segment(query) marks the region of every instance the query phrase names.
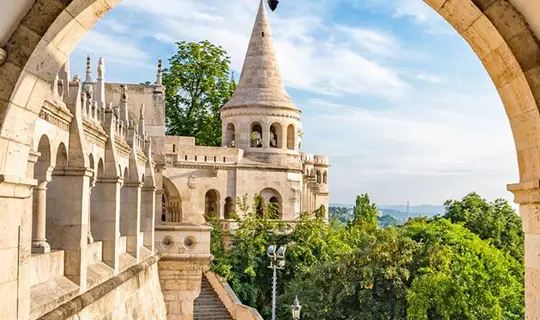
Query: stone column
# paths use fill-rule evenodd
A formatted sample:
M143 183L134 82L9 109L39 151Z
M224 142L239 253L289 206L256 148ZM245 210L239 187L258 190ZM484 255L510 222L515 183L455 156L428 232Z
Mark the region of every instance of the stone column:
M103 242L103 262L115 270L115 274L119 272L119 248L120 226L120 192L123 181L120 176L115 178L99 178L97 181L92 193L92 206L93 214L91 215L92 223L95 227L93 230L93 235L96 240Z
M91 219L92 211L92 200L91 202L92 196L92 191L96 184L96 181L95 172L94 175L90 181L89 190L89 196L90 200L88 203L89 206L88 211L88 234L87 239L89 244L94 242L94 240L91 229L91 223L92 217Z
M65 276L72 281L79 285L81 290L86 290L87 270L86 258L87 254L88 232L89 185L93 172L84 168L64 167L66 168L56 168L53 173L53 177L48 186L47 196L48 200L47 207L47 236L52 249L64 250L65 256L64 268Z
M141 194L141 231L144 237L143 242L144 246L153 253L154 251L154 243L155 221L156 207L158 206L156 201L156 187L143 187ZM159 207L161 207L161 200L160 198Z
M50 246L46 240L46 236L47 200L47 185L49 181L40 181L33 191L33 208L32 243L32 253L46 253L50 252Z
M265 124L261 124L262 128L262 133L263 137L262 146L267 149L270 148L270 126L269 126Z
M0 292L3 293L0 318L7 319L28 320L30 313L30 269L32 226L32 188L38 183L33 178L27 177L0 175L0 204L4 214L0 214L0 256L3 257L0 263L5 271L0 278Z
M155 218L155 226L159 225L163 223L162 218L162 200L163 190L157 189L155 193Z
M281 137L281 149L287 149L287 128L283 126L282 128Z
M121 217L120 222L120 231L122 236L126 236L126 249L128 253L138 259L140 255L140 246L142 246L142 238L140 234L141 218L141 190L143 183L139 182L127 183L125 182L121 191L121 209L120 213Z
M514 194L516 203L520 205L519 211L522 218L523 228L525 236L525 313L527 319L538 319L537 316L540 315L540 182L539 180L508 185L508 190Z

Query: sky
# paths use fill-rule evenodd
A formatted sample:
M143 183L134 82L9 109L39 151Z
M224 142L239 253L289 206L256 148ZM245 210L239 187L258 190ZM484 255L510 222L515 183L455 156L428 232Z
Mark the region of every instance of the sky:
M353 203L356 194L367 193L378 204L441 204L448 199L459 199L473 190L489 200L502 197L512 201L512 195L506 191L506 184L518 182L516 154L508 120L498 94L482 64L468 45L445 20L420 0L281 0L278 10L268 13L283 78L289 93L302 111L303 131L302 148L305 152L329 155L331 163L329 178L331 203ZM71 70L83 76L86 54L93 56L94 67L99 57L104 57L106 65L106 81L132 83L155 81L157 58L165 61L175 53L175 42L208 40L223 47L231 57L231 67L238 79L260 0L124 0L108 13L84 38L71 56Z

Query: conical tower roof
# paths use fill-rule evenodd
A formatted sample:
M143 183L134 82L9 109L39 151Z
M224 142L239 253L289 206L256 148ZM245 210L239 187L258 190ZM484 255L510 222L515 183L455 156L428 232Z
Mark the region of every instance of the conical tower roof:
M238 86L230 100L223 107L223 109L247 106L276 107L297 109L291 98L287 93L283 83L275 51L266 9L263 0L261 0L260 6L257 14Z

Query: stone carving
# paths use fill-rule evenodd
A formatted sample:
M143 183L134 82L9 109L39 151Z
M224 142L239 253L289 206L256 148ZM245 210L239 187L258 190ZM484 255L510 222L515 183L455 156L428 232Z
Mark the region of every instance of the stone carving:
M188 187L191 189L195 189L196 187L195 182L195 178L194 176L190 176L188 180Z

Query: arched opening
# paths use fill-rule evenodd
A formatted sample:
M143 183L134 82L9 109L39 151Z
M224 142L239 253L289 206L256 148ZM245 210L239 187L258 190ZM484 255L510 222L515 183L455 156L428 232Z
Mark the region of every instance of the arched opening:
M55 167L58 168L62 168L67 166L68 164L68 160L67 151L66 147L64 143L60 143L59 147L58 148Z
M323 176L323 182L324 184L328 184L328 176L327 171L324 171Z
M260 192L260 196L263 203L263 208L264 208L267 209L270 217L280 219L283 217L283 202L281 194L276 190L272 188L265 188ZM265 208L264 204L267 204Z
M316 181L319 185L321 182L321 173L318 169L316 172Z
M163 192L161 202L161 221L169 223L182 223L182 199L176 187L172 181L165 177L163 177Z
M262 148L263 146L263 135L262 126L258 123L253 123L251 127L250 134L250 138L251 144L249 145L253 148Z
M213 189L208 191L207 191L205 195L205 215L215 218L220 218L220 214L219 210L220 206L219 192L217 190Z
M47 238L52 249L56 250L60 250L65 248L67 244L63 232L70 223L66 223L65 215L74 214L70 212L65 212L65 206L66 200L70 197L82 195L81 186L75 186L69 185L70 176L66 174L64 170L68 164L68 160L66 147L64 143L60 143L56 151L55 166L52 172L51 180L47 186L47 191L46 200L47 204L46 208L47 212L46 229ZM64 210L58 209L63 207Z
M534 70L538 65L538 61L526 58L532 52L537 52L538 48L524 18L508 0L497 1L507 10L507 14L487 16L483 12L489 7L480 1L427 1L431 7L445 17L471 45L481 59L488 57L485 61L486 67L494 79L504 78L504 83L496 80L496 84L505 103L515 134L516 149L520 151L519 160L521 182L538 181L539 175L536 155L532 151L538 147L538 112L534 97L540 96L538 87L530 87L528 83L533 83L537 77L533 72L529 72L526 79L523 72ZM57 51L52 44L41 46L40 38L36 37L33 41L10 45L8 52L23 52L20 46L27 46L33 54L22 57L20 63L27 66L27 70L36 70L37 77L47 82L52 81L55 73L65 60L64 54L55 55ZM64 52L69 53L83 34L79 29L70 27L74 20L68 19L57 19L60 14L68 11L55 10L49 13L38 10L29 10L23 21L47 21L39 24L42 30L59 30L55 34L67 33L57 44ZM92 25L117 2L107 2L82 4L83 1L74 1L72 7L77 7L77 16L89 16L88 25ZM2 139L8 140L12 132L6 125L17 119L21 108L14 106L5 110L4 117ZM25 88L21 91L7 87L7 96L17 97L23 101L29 101L31 97L39 97L39 92L30 91L26 94L21 94ZM18 154L6 152L8 160L2 162L1 172L13 172ZM26 76L21 71L13 72L11 84L22 83ZM523 30L522 37L533 40L528 42L510 41L517 34L510 30ZM536 301L540 295L540 290L528 288L528 300ZM529 219L529 208L533 204L523 201L522 205L524 218ZM32 112L37 115L42 103L36 103L30 106ZM30 124L34 121L36 116L31 116L26 121ZM11 146L19 144L19 140L10 140ZM516 184L512 190L525 190ZM524 7L533 1L522 1ZM30 142L22 140L21 146ZM39 19L41 14L48 19ZM51 29L48 21L53 21ZM538 263L534 259L528 263ZM51 62L43 65L43 61ZM43 68L37 68L41 63Z
M47 186L51 179L51 149L50 142L47 136L45 134L40 138L37 150L39 156L34 166L34 179L36 179L38 184L33 190L32 209L32 253L45 253L50 251L50 246L47 242L46 235L47 203Z
M225 199L224 210L224 219L228 220L233 219L234 209L234 201L232 197L228 197Z
M270 130L270 147L273 148L282 148L282 127L279 123L275 123L271 125Z
M295 140L296 142L295 135L295 129L293 125L291 123L287 128L287 149L291 150L295 150Z
M235 125L232 123L227 124L224 146L229 147L235 147L235 138L236 140L235 131Z

